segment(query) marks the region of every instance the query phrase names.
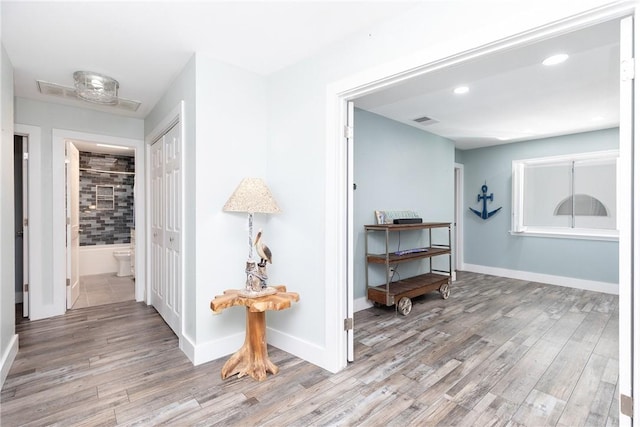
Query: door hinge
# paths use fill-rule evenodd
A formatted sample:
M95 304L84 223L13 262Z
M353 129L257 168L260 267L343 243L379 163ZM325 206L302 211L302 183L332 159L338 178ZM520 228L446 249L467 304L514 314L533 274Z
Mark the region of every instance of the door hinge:
M29 158L29 154L27 153L23 153L23 160L28 160Z
M66 286L69 287L71 285L70 280L70 278L67 278L66 281Z
M29 222L28 218L24 218L23 221L23 226L26 227L28 226Z
M633 417L633 401L632 397L622 394L620 394L620 412L624 415L629 417Z
M353 318L345 318L344 321L344 330L346 331L355 329L354 328L354 322Z
M69 225L71 224L71 220L70 217L67 217L66 220L66 224Z
M352 139L353 137L353 127L345 125L344 128L344 137L348 139Z
M621 81L625 82L631 80L635 78L635 58L630 58L621 61L621 66L620 70L621 76Z
M24 292L28 293L29 291L29 286L28 284L24 284L23 287L23 292Z

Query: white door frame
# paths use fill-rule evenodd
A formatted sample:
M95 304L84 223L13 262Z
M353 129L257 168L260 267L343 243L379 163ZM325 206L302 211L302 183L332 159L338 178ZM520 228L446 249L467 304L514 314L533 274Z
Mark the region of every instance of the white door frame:
M28 315L31 321L50 316L47 312L42 310L43 306L43 288L46 284L43 273L43 246L40 240L44 230L43 224L45 217L42 202L42 183L43 176L41 138L41 128L35 126L19 124L14 124L14 134L25 137L29 146L28 173L23 179L27 182L29 214L28 213L29 232L25 239L29 247L28 261L29 293L29 311Z
M640 184L640 173L637 168L640 163L640 149L634 143L634 136L639 128L638 115L633 111L638 87L637 81L638 71L635 71L635 82L621 66L623 76L620 82L620 143L618 164L619 168L617 201L619 238L619 355L620 376L618 386L620 393L620 426L633 426L633 420L640 418L640 405L633 403L634 391L640 387L640 373L637 368L640 364L639 338L640 316L634 314L634 307L640 307L640 294L637 290L640 283L639 271L636 267L640 264L640 229L640 197L634 197ZM635 17L629 17L622 20L620 29L621 37L620 56L621 64L629 63L638 57L638 48L640 44ZM633 181L635 185L619 185ZM633 419L629 417L633 413Z
M464 164L454 163L455 183L455 216L455 240L454 265L453 280L457 280L457 270L463 270L464 259L463 258L463 220L464 184Z
M67 195L66 199L67 217L70 221L67 224L67 290L66 305L67 309L71 309L79 297L80 292L79 273L79 242L80 238L79 215L79 151L72 141L67 140L65 144L66 146L66 177Z
M135 148L135 177L136 181L135 196L136 200L145 200L145 180L144 141L140 140L59 129L52 129L53 190L53 210L52 214L53 232L53 273L50 279L53 285L53 299L49 303L50 316L64 314L66 309L66 212L65 193L66 189L65 168L65 141L69 140L125 146ZM139 203L135 211L135 238L137 242L145 242L145 207L144 203ZM142 301L144 297L146 280L146 269L136 269L135 294L136 301ZM136 245L136 259L145 259L145 245Z
M23 278L22 282L23 291L22 295L23 309L23 317L29 317L29 273L30 269L29 264L29 243L30 239L29 210L29 138L22 136L22 209L21 218L23 230L22 276Z
M326 117L327 117L325 154L326 166L325 218L326 242L325 247L327 294L336 298L327 298L325 305L325 339L329 369L338 371L346 367L348 350L344 336L343 321L347 307L345 290L354 285L349 282L347 261L353 258L353 254L347 254L347 229L344 214L347 210L347 191L354 191L348 187L347 170L354 166L348 164L343 135L347 102L405 80L509 48L524 46L554 36L562 34L602 22L635 14L637 6L633 3L623 3L610 5L561 20L545 26L474 49L424 64L416 64L415 58L409 58L403 63L397 63L390 67L379 67L327 85Z

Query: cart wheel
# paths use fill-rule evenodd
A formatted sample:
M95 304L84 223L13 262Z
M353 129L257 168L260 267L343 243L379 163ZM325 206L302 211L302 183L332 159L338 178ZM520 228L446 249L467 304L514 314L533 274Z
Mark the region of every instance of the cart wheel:
M449 283L442 284L439 290L443 299L448 299L450 294L450 287Z
M406 297L402 297L398 302L397 305L397 309L401 314L405 316L409 314L411 312L412 306L412 302L410 298Z

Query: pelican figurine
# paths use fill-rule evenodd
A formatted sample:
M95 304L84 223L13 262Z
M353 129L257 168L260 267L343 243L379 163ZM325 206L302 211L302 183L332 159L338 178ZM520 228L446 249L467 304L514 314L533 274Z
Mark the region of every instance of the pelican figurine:
M260 256L261 260L258 265L265 266L267 262L272 264L272 255L271 251L268 246L260 241L262 234L262 230L259 230L256 236L254 243L255 248L258 255Z

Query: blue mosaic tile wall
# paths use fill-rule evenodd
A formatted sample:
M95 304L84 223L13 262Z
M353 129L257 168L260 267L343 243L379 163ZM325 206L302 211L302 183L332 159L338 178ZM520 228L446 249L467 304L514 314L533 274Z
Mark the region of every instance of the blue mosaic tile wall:
M85 246L111 244L130 244L130 229L134 227L134 199L133 194L134 174L111 173L115 172L135 172L134 157L92 153L80 151L80 227L82 231L80 235L80 246ZM114 197L113 210L102 210L96 209L96 185L106 185L114 187Z

